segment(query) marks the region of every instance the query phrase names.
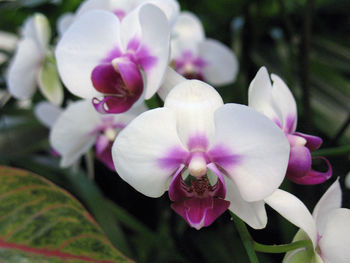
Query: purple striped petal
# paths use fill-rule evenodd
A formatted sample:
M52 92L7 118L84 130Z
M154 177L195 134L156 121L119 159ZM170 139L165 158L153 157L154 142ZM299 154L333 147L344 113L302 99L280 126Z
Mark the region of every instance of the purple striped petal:
M97 148L96 151L96 158L106 165L107 167L113 171L115 171L115 168L112 157L112 148L113 142L109 141L107 145L105 145L103 149L101 147L98 152ZM100 135L99 137L101 137Z
M322 140L320 137L306 134L298 132L295 132L294 135L299 136L305 139L307 142L305 146L311 151L316 150L321 146L323 141Z
M294 182L298 184L309 185L313 185L322 183L329 179L332 175L332 167L327 159L323 157L315 157L325 161L328 167L328 168L327 172L319 172L314 170L310 170L307 175L299 178L295 177L291 180Z
M170 200L175 202L187 198L194 197L192 196L194 195L189 192L190 188L185 183L182 178L182 173L184 169L184 165L181 165L175 173L170 184L168 192Z

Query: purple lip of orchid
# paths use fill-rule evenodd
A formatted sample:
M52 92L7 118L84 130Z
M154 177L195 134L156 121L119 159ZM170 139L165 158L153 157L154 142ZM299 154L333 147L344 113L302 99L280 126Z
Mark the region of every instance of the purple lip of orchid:
M287 122L284 129L283 129L287 137L290 144L290 154L286 177L290 180L297 184L310 185L319 184L324 182L329 179L332 175L332 168L329 162L326 158L322 157L314 157L324 161L328 167L328 172L319 172L312 169L312 157L310 152L316 150L320 147L322 143L322 139L316 136L295 132L293 128L294 126L295 120L294 116L289 118L287 118ZM282 125L278 121L274 122L282 129Z
M95 128L92 134L98 134L95 145L95 152L97 159L104 163L107 167L113 171L115 171L115 169L112 157L112 153L111 151L114 140L117 135L118 131L119 131L125 127L125 124L116 122L114 122L114 117L107 117L103 118L102 124Z
M191 51L184 51L181 56L180 58L174 59L174 66L176 71L183 76L188 79L196 79L204 81L204 77L202 72L203 68L207 65L207 62L203 59L199 57L194 55Z
M235 164L239 161L239 156L231 153L224 147L220 145L213 147L208 151L208 142L204 136L195 136L190 139L188 145L189 152L176 148L169 151L166 158L159 159L159 165L164 168L177 168L172 178L169 188L169 198L173 202L171 206L173 210L183 217L190 226L199 229L203 227L208 226L214 222L220 215L226 211L231 202L225 200L226 192L225 182L222 174L225 166L231 166ZM207 174L208 168L214 173L217 178L216 183L211 183ZM184 181L183 175L188 168L189 174Z
M112 51L92 70L91 79L94 87L97 91L103 94L103 99L93 98L92 102L98 112L103 113L121 113L129 110L132 106L141 96L143 92L144 86L141 69L147 73L155 64L157 60L155 57L151 56L147 48L140 44L140 42L136 39L132 39L127 46L127 51L123 54L118 47Z

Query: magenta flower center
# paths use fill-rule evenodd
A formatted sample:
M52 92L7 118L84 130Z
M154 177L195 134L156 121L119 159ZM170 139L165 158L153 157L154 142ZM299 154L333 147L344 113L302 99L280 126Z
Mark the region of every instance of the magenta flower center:
M189 79L193 79L204 80L203 72L203 68L207 65L207 62L202 58L193 54L191 51L184 51L180 57L179 58L175 58L173 62L175 70L186 78Z

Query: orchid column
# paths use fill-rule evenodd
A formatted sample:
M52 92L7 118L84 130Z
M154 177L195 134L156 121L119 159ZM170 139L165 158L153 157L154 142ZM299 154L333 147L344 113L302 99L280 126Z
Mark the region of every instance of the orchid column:
M173 201L172 208L186 220L189 225L198 229L209 225L228 208L254 228L263 228L266 223L266 213L264 207L264 198L272 194L279 186L283 180L287 166L289 151L289 144L282 131L266 117L246 106L235 104L228 104L224 105L220 95L210 86L198 80L187 80L176 86L169 94L165 101L165 107L148 111L142 114L133 121L120 133L112 147L113 160L118 174L127 182L137 190L150 197L158 197L169 189L169 198Z

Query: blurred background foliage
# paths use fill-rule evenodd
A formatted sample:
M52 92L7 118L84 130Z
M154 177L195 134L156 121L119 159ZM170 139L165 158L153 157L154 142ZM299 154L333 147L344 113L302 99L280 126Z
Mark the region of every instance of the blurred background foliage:
M299 114L298 130L321 136L324 140L324 144L317 154L328 156L333 166L334 176L330 181L318 186L301 186L286 182L281 186L299 197L312 210L317 201L334 180L338 176L344 189L343 207L350 208L350 191L345 189L344 184L345 175L349 172L350 136L350 0L296 0L292 1L274 0L201 0L180 0L181 8L195 13L202 21L208 37L215 38L232 47L240 61L240 70L236 83L218 89L226 102L247 103L247 91L250 83L260 66L265 65L269 71L278 74L285 80L297 99ZM247 257L228 213L224 214L210 227L197 231L188 227L182 218L175 214L171 209L167 194L158 199L148 198L137 192L97 161L95 161L95 177L92 181L85 175L86 160L82 160L81 166L70 169L61 169L58 164L59 160L48 153L48 130L37 121L31 108L18 107L18 101L5 95L0 98L0 163L29 170L45 177L66 189L78 198L97 220L114 245L127 255L139 262L248 262ZM54 33L56 20L62 13L75 10L81 1L77 0L20 0L16 1L0 1L0 30L18 33L21 25L26 17L36 12L42 12L49 18ZM273 211L268 208L269 222L267 228L259 231L251 230L252 235L257 241L267 244L290 243L297 229L288 223ZM261 262L280 262L283 255L258 254ZM0 90L3 95L6 88L4 77L8 63L0 65ZM44 100L41 95L37 93L31 104ZM151 100L150 105L159 106L159 100ZM66 97L76 99L66 91ZM8 57L13 54L3 51Z

